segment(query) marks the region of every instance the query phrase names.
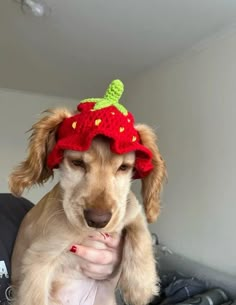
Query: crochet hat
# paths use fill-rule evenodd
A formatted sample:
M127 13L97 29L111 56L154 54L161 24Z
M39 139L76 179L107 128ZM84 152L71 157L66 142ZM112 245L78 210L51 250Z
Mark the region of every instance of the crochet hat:
M88 150L94 137L98 135L102 135L107 137L111 140L110 145L111 151L117 154L121 154L135 151L136 157L134 178L141 178L147 175L153 168L151 151L141 143L139 134L134 126L134 118L132 114L126 110L126 108L118 102L124 90L124 84L119 80L114 80L109 86L105 94L104 98L91 98L81 101L77 107L78 113L71 117L64 119L58 129L57 136L57 141L53 149L48 156L47 164L50 169L57 168L62 160L64 150L68 150L84 151Z

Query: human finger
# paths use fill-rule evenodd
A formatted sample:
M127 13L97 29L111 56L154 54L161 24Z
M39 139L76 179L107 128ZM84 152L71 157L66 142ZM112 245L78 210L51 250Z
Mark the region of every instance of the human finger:
M97 249L92 247L80 245L73 245L70 250L73 253L77 255L81 258L82 258L88 262L92 263L97 264L105 265L112 264L114 260L114 253L115 252L104 249Z
M113 266L111 265L104 265L90 264L92 263L86 264L87 263L79 265L83 274L91 278L98 280L104 279L108 279L113 273Z
M88 236L90 240L99 241L105 244L107 247L115 249L119 246L121 239L121 235L116 233L114 234L104 233L96 232Z

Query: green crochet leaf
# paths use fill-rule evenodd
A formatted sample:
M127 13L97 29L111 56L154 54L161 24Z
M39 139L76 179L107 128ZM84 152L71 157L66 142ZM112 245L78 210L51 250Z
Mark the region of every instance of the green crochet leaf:
M81 103L88 102L95 102L94 110L98 110L112 106L116 107L119 111L125 115L129 114L128 113L127 109L122 105L119 102L124 90L124 86L122 82L119 80L114 80L109 86L104 96L104 98L94 98L88 99L81 101Z

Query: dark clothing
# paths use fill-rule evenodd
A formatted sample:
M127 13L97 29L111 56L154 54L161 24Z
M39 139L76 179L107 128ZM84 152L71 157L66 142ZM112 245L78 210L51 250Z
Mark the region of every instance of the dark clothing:
M23 198L17 198L10 194L0 194L0 305L6 304L11 292L9 288L10 284L11 265L10 262L14 244L18 230L18 229L23 218L26 214L33 206L31 202Z

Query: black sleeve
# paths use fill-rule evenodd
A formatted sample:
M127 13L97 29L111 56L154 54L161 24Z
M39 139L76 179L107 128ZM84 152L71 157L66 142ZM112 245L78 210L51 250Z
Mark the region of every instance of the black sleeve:
M10 194L0 194L0 305L6 305L11 292L9 287L10 285L11 265L10 263L12 252L18 229L23 218L26 214L33 206L31 202L23 198L17 198Z

